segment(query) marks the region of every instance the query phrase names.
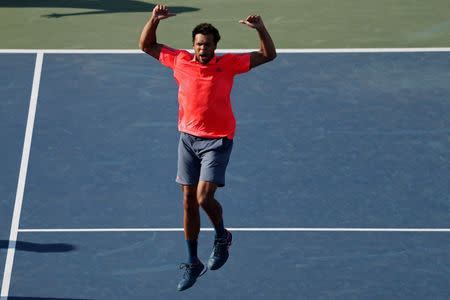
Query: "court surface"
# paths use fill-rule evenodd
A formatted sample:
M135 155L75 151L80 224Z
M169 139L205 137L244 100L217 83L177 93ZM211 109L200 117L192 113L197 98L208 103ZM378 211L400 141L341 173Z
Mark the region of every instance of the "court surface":
M373 48L396 47L449 47L450 33L450 22L448 12L448 0L305 0L280 0L276 2L269 0L248 1L234 0L221 1L207 0L167 0L162 2L178 15L162 23L158 30L160 41L178 48L190 47L191 29L200 22L210 22L219 28L222 38L219 45L223 48L251 48L258 47L258 40L253 31L239 24L239 20L250 14L261 14L278 48ZM147 0L1 0L0 4L0 49L136 49L140 32L157 1Z
M227 186L217 194L224 207L226 225L235 233L229 262L220 270L207 272L194 287L182 293L175 291L181 274L177 267L185 258L180 190L174 181L178 135L176 127L177 110L176 87L170 71L148 56L134 51L93 53L89 52L40 51L4 52L0 54L0 142L0 179L0 251L3 298L14 299L196 299L200 297L230 299L448 299L450 295L450 174L450 85L450 54L449 50L431 51L354 51L282 51L275 61L236 78L232 99L238 124L235 145L227 175ZM207 260L214 236L207 218L203 215L199 246L200 258Z

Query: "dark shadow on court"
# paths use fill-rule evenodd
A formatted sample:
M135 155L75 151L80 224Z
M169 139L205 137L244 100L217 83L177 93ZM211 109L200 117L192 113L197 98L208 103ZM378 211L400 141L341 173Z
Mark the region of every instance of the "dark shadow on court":
M71 251L76 250L75 246L70 244L60 243L43 244L28 242L21 241L17 241L15 249L19 251L25 251L42 253L63 252L67 252ZM9 246L9 241L5 240L0 240L0 249L7 249Z
M70 13L59 13L55 12L47 15L43 15L43 17L56 18L68 16L91 15L117 13L124 13L147 12L150 14L156 4L152 4L135 0L57 0L59 1L51 0L2 0L0 3L0 7L13 8L73 8L78 9L89 10L91 11L86 11ZM178 14L188 12L198 11L198 8L181 6L171 6L170 11Z
M71 298L56 298L38 297L18 297L10 296L9 295L8 300L91 300L93 299L89 299Z

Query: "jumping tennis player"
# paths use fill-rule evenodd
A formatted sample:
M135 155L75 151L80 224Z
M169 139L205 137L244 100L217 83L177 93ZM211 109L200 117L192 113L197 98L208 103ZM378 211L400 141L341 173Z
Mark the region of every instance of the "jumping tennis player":
M145 25L141 33L139 45L141 50L159 60L161 64L172 69L179 88L178 93L179 110L178 127L180 134L178 150L178 167L176 180L181 186L183 194L184 216L184 233L187 245L188 261L180 266L185 269L183 276L177 287L180 291L190 288L206 270L197 255L197 241L200 230L199 206L203 209L209 217L215 229L215 238L213 251L207 263L208 270L217 270L225 264L229 255L228 251L232 241L232 234L224 228L221 205L214 197L216 189L225 185L225 172L232 149L236 124L230 101L230 95L235 75L247 72L252 68L273 60L276 56L275 46L260 16L252 15L239 22L257 30L260 41L259 51L239 54L227 54L217 57L215 53L220 37L218 30L209 23L198 24L192 31L192 36L194 55L184 50L174 49L162 44L157 43L156 32L159 22L164 19L174 16L165 5L156 5L149 20Z

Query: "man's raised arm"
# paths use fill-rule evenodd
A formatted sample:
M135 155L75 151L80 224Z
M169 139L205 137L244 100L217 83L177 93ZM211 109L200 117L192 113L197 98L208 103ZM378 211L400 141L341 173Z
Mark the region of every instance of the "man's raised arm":
M162 44L157 44L156 31L160 20L168 18L176 15L172 13L169 13L169 9L164 5L156 5L153 10L151 17L145 25L142 31L140 38L139 44L139 48L143 51L157 59L159 59L160 51L161 53Z
M263 22L261 17L258 15L250 15L244 20L240 20L239 22L257 30L260 40L260 47L259 51L253 52L251 54L250 63L250 67L252 68L270 61L276 58L277 55L274 43Z

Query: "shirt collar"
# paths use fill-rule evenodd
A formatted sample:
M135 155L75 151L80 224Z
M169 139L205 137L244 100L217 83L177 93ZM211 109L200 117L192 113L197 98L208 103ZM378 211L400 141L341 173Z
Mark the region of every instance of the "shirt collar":
M218 58L216 54L214 54L214 57L204 66L211 64L213 64L217 62ZM196 62L200 64L201 63L197 62L195 55L195 53L194 53L191 61Z

